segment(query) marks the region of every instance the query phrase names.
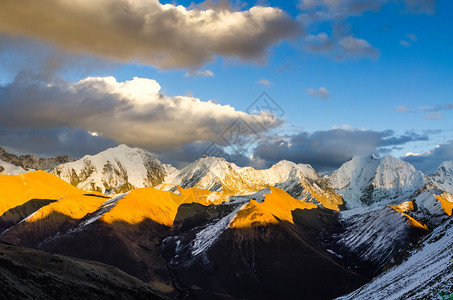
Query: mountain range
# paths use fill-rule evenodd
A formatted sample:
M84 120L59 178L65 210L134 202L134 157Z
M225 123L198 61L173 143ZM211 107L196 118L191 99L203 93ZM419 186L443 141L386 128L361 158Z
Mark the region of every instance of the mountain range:
M0 238L10 245L58 254L65 260L78 259L94 261L113 266L143 282L154 297L210 299L273 299L277 298L320 299L362 299L379 290L379 299L399 299L403 297L432 298L437 290L451 291L453 287L447 274L451 264L447 258L453 232L451 217L453 206L453 162L444 162L434 174L426 175L408 163L390 156L379 158L373 156L353 157L330 175L321 176L309 165L283 161L263 170L238 166L221 158L203 156L179 170L170 165L163 164L147 151L122 145L76 161L68 157L44 159L10 155L4 151L0 155L0 206ZM430 287L414 289L413 282L420 282L430 279ZM441 267L426 267L434 256ZM411 281L406 283L404 273L411 269ZM31 261L29 268L36 268Z

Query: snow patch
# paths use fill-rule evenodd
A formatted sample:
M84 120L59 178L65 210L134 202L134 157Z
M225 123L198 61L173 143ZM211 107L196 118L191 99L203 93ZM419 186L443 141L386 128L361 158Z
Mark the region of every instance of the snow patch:
M245 203L244 205L236 207L231 213L221 219L216 223L208 226L204 229L197 233L192 245L191 250L192 256L196 256L201 254L211 247L214 242L215 242L222 232L228 228L230 223L242 207L246 205Z

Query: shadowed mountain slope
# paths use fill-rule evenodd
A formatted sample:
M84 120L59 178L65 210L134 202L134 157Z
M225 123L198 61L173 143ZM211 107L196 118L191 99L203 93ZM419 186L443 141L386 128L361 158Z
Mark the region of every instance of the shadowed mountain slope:
M11 245L0 241L0 293L2 299L125 299L164 299L147 284L113 267L96 262L76 259Z

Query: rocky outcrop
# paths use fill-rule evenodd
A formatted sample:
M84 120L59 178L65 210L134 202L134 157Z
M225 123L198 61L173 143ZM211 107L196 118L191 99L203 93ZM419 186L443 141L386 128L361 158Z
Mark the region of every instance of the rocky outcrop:
M11 164L17 166L21 167L26 170L42 170L49 171L53 169L57 166L61 164L74 161L70 156L58 156L54 158L41 158L34 155L27 155L17 156L13 154L8 153L4 148L0 148L0 160Z

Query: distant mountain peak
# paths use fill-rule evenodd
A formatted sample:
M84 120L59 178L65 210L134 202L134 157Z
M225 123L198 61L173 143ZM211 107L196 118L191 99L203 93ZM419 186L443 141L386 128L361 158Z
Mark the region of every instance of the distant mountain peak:
M368 156L356 156L344 164L337 170L331 174L326 176L330 186L339 192L343 197L349 208L364 205L368 205L386 200L390 200L400 196L408 196L420 188L427 184L424 174L416 169L409 163L388 155L382 158L377 158L373 155Z
M431 184L432 184L436 187L444 191L446 191L450 193L453 193L453 161L443 161L435 173L432 174L427 176L427 177Z

